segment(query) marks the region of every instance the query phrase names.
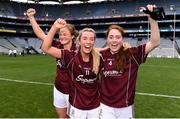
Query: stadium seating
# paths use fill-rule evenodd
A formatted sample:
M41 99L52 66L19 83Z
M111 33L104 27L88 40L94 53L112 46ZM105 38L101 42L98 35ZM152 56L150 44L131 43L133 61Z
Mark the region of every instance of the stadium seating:
M91 3L87 4L67 5L45 5L25 3L20 3L12 2L14 3L2 2L1 5L0 14L5 14L8 16L13 16L23 17L26 10L31 7L36 9L38 11L37 12L36 16L39 18L50 18L55 19L59 17L64 18L77 19L75 18L92 17L109 16L118 15L125 16L135 14L139 14L139 8L148 4L155 4L158 6L163 6L167 14L173 14L172 10L171 12L170 10L170 6L173 4L177 6L179 6L180 4L180 2L176 0L163 0L159 1L155 0L141 2L141 0L137 0L135 1L131 1L131 3L128 2L130 1L121 1L111 2L113 1L105 2ZM176 9L176 13L180 13L180 9Z
M167 21L168 21L166 27L163 23L164 21L160 22L160 28L165 31L170 32L165 36L169 38L161 38L161 45L154 51L149 55L158 57L160 56L167 57L171 57L175 56L178 57L179 55L176 50L173 50L173 44L170 38L173 34L172 35L173 30L169 27L172 26L172 28L174 23L173 16L175 11L171 11L170 8L172 5L177 6L176 8L177 19L179 18L180 10L178 6L180 6L180 1L174 0L163 0L159 1L155 0L147 1L142 2L141 0L126 0L124 1L110 1L85 4L55 5L47 5L26 3L8 2L0 2L0 17L14 17L8 24L14 24L14 18L19 19L15 22L20 22L19 24L23 23L24 27L20 29L18 26L10 25L4 25L0 27L2 29L6 28L7 29L14 29L19 32L19 31L23 32L26 30L20 31L25 28L27 31L32 33L32 30L30 24L28 24L27 19L24 15L24 12L29 8L35 8L37 12L35 17L42 22L39 23L44 30L49 29L54 20L60 17L70 21L72 23L78 28L78 30L83 28L87 26L95 29L99 37L97 38L95 46L98 47L102 47L106 44L106 40L104 38L104 32L107 27L111 24L118 24L126 28L128 34L133 35L126 37L126 41L130 43L133 47L143 43L147 42L147 32L148 28L147 21L142 21L145 19L137 19L133 21L134 17L131 20L127 19L119 19L122 18L130 18L141 14L139 8L148 4L154 4L164 7L166 13L170 16ZM42 42L35 38L27 38L31 40L25 41L23 37L6 37L8 38L0 37L0 43L6 46L8 48L1 47L2 51L9 51L4 49L10 49L17 48L19 53L25 48L32 47L36 51L41 52L40 47L41 43ZM140 42L138 39L138 35L134 37L134 33L141 33L139 32L146 34ZM176 24L176 28L179 29L179 24ZM177 45L180 46L179 40L177 40ZM5 19L0 23L5 23L6 21ZM142 31L139 30L140 26L142 26ZM19 20L27 20L25 21L17 21ZM48 22L43 21L49 21ZM14 46L11 45L14 44Z

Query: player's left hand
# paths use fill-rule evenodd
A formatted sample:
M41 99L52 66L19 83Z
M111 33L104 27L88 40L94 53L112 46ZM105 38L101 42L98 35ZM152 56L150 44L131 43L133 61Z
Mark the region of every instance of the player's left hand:
M124 49L122 50L126 50L132 47L128 42L123 42L123 45Z

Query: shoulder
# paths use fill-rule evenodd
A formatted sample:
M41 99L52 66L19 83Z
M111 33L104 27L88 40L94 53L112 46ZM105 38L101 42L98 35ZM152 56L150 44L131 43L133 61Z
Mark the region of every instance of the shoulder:
M76 53L74 50L61 49L62 55L65 57L74 57Z
M76 51L77 49L76 45L73 41L71 48L72 51Z
M134 47L130 48L130 52L134 54L137 53L141 52L142 51L143 52L145 50L146 44L144 44Z
M60 42L61 41L55 40L52 41L52 46L59 48L61 48L62 50L63 46Z
M109 49L105 49L107 50L100 51L100 54L103 56L109 55L110 54L110 50Z

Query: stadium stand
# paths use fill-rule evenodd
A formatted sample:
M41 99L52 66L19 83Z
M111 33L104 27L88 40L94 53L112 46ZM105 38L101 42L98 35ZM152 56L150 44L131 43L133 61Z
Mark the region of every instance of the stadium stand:
M179 57L178 48L180 46L179 39L175 38L177 39L174 44L172 40L174 33L174 23L176 23L176 29L175 33L176 37L179 37L180 33L180 26L179 22L180 16L180 11L179 7L180 5L180 1L174 0L163 0L159 1L155 0L147 1L142 2L141 0L118 0L101 2L89 3L85 2L82 4L57 4L53 5L49 4L47 5L35 3L36 4L28 3L23 3L8 1L0 0L0 31L1 39L0 43L6 44L0 47L4 47L11 48L17 47L19 52L25 49L31 49L35 53L41 53L40 46L42 42L38 40L33 32L30 24L26 17L24 16L24 12L29 8L35 8L37 12L35 16L42 29L46 32L49 30L55 19L60 18L58 17L64 18L70 23L74 24L78 30L79 30L85 27L91 27L95 29L97 34L96 47L103 47L106 43L104 37L105 31L107 27L111 24L118 24L126 29L126 39L133 47L148 40L149 28L147 18L144 14L139 11L139 8L148 4L155 4L164 8L167 16L164 21L158 21L159 23L161 34L161 44L159 48L151 53L150 56L175 57ZM5 35L8 39L3 39ZM28 38L28 41L24 40L24 38ZM175 7L173 9L170 10L171 7ZM176 43L176 47L172 46ZM172 48L176 48L175 50Z

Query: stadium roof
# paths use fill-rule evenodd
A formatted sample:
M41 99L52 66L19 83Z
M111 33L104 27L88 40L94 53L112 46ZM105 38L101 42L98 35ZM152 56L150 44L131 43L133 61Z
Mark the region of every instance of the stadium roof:
M32 3L47 4L72 4L87 3L97 2L108 1L125 1L123 0L11 0L9 1L21 2L28 3Z

